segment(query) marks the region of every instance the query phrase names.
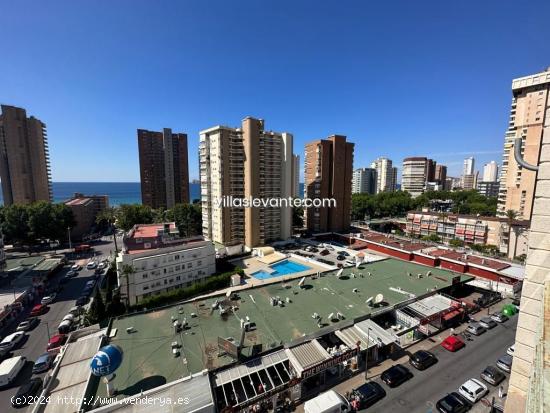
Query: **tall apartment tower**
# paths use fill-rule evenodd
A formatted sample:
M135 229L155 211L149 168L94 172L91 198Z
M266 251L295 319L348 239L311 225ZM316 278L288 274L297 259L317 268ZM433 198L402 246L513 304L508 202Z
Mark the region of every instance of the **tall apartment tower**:
M360 168L353 171L352 193L362 193L375 194L376 190L377 176L375 168Z
M376 177L377 181L376 186L376 193L385 192L392 192L396 190L397 168L392 167L392 160L384 157L380 157L371 163L371 167L376 171Z
M0 175L2 186L4 205L19 204L27 204L41 200L52 201L52 191L46 125L32 116L28 118L24 109L2 104L0 118Z
M431 159L427 159L426 164L426 182L434 182L435 180L436 170L437 166L437 162Z
M441 164L437 164L435 167L435 174L434 181L444 186L445 188L447 176L447 168L446 166Z
M292 207L259 207L241 208L225 205L220 202L228 197L247 199L252 198L263 199L292 197L296 182L296 159L293 155L293 136L288 133L264 131L264 120L247 117L242 122L242 128L232 128L224 126L217 126L200 132L199 157L201 181L201 200L203 220L203 235L210 240L229 246L243 245L249 249L278 240L291 238L292 233Z
M150 131L141 129L137 129L140 169L142 203L153 208L172 208L176 203L189 203L189 179L188 168L187 135L182 133L172 133L171 129L165 127L162 132Z
M472 156L468 158L464 159L463 166L463 176L468 175L472 175L474 174L475 164L475 160Z
M300 184L299 180L300 176L300 159L299 155L293 155L293 177L294 181L292 191L292 196L296 198L300 198Z
M324 140L316 140L305 145L305 198L315 199L332 198L336 199L336 207L323 207L317 208L313 207L305 209L305 221L307 229L314 232L338 232L347 230L350 226L351 212L351 190L353 174L353 158L354 144L346 141L346 136L333 135Z
M421 195L424 191L425 185L427 180L426 176L428 161L427 157L410 157L403 160L402 184L401 189L410 193L414 197Z
M497 209L497 215L504 216L507 210L514 210L519 214L519 218L529 219L533 208L536 175L536 171L531 171L521 167L516 161L514 155L514 138L521 138L522 142L521 152L525 161L531 164L537 164L540 156L544 130L550 128L550 66L545 71L512 80L512 102L508 127L505 135L502 167Z
M492 161L484 165L482 181L485 182L497 182L498 178L498 164L494 161Z

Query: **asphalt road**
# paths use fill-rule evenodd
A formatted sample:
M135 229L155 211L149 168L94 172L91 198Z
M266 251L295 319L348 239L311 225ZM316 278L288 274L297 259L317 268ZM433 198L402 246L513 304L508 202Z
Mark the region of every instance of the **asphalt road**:
M63 318L75 304L76 299L81 295L87 281L92 279L94 271L88 270L84 267L78 275L65 284L53 303L49 305L49 311L38 318L40 322L32 331L28 332L19 345L8 357L21 355L27 357L27 363L11 386L0 390L0 411L4 413L19 411L11 407L11 399L16 393L19 387L33 378L32 371L33 363L41 354L45 353L49 338L57 333L57 328ZM113 244L104 242L93 246L97 256L105 258L110 249L114 249ZM50 286L57 284L59 279L69 271L71 265L66 265L50 282ZM76 260L80 263L86 263L90 258L82 257ZM31 308L27 308L22 316L21 321L25 319ZM43 377L46 373L35 376ZM40 303L40 297L35 302ZM12 328L14 332L16 326Z
M506 322L498 325L480 336L472 336L472 341L466 341L466 346L454 354L438 346L431 350L438 359L438 363L423 371L418 371L407 363L406 366L415 376L408 381L395 388L391 389L377 377L373 380L382 385L386 392L386 397L367 409L361 411L368 412L417 413L435 412L435 403L449 392L455 391L467 380L471 378L479 378L481 371L490 364L496 365L496 360L502 355L506 353L506 349L514 343L518 316L516 315ZM495 386L487 385L490 391L495 390ZM509 374L505 373L508 380ZM480 314L476 318L484 316Z

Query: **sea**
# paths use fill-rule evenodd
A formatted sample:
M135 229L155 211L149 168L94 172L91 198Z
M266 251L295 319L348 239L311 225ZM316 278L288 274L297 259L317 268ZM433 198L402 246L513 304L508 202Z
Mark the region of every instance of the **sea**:
M141 188L139 182L53 182L52 185L54 202L61 202L71 198L76 193L81 193L85 195L109 195L109 205L116 206L123 204L141 204ZM191 201L200 199L200 183L189 183ZM303 198L303 185L301 182L300 187L300 194ZM3 197L0 190L0 203L3 204Z

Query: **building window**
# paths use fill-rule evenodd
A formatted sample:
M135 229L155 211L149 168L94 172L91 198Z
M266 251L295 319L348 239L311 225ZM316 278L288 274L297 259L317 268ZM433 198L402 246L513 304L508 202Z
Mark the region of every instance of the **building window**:
M142 278L145 279L149 278L148 277L148 275L149 274L146 273L142 274Z
M188 270L190 268L192 268L192 263L188 263L187 266Z
M176 281L180 281L181 280L181 276L176 276Z

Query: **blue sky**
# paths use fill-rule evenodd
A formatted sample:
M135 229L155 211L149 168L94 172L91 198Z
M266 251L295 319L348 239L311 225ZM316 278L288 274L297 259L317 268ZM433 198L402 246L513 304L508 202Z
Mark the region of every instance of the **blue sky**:
M139 181L136 128L159 130L164 127L189 134L190 178L198 178L197 150L199 130L218 124L237 126L246 115L264 118L268 129L291 132L296 136L294 151L302 156L305 142L337 133L347 135L356 145L354 167L366 166L378 156L390 156L401 170L402 158L413 155L433 156L437 161L448 165L450 175L459 175L463 157L474 155L478 166L493 159L500 162L511 97L511 79L537 72L550 65L549 20L550 2L544 0L522 3L520 12L517 1L497 0L449 2L443 1L218 1L1 1L0 34L2 41L0 72L0 102L24 107L47 124L54 181Z

